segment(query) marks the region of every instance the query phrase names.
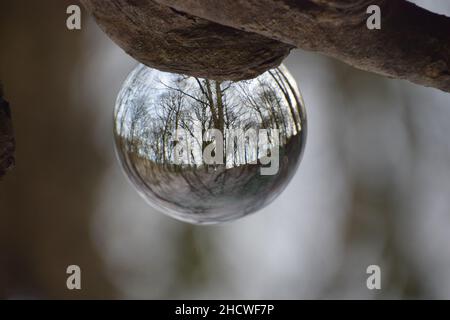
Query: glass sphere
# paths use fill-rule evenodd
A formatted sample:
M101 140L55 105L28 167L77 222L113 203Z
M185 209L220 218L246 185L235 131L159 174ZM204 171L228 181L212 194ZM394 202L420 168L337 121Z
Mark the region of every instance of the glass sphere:
M280 194L295 173L301 158L306 138L306 117L303 102L294 79L283 66L266 72L254 79L236 82L211 80L160 71L139 65L127 78L118 96L114 113L114 137L118 158L131 182L142 196L154 207L160 211L182 221L198 224L211 224L233 220L257 211L268 204Z

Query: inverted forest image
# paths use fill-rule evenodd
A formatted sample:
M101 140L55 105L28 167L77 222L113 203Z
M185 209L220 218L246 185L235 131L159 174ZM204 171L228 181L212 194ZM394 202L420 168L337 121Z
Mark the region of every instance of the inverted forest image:
M225 221L255 211L279 194L293 175L300 159L306 136L306 117L299 93L293 80L289 83L287 71L280 68L271 70L255 79L236 82L222 82L160 72L140 65L128 78L118 98L115 116L116 145L127 172L140 191L148 195L150 201L162 202L163 210L179 209L187 219L191 214L196 222ZM260 168L268 163L273 170Z

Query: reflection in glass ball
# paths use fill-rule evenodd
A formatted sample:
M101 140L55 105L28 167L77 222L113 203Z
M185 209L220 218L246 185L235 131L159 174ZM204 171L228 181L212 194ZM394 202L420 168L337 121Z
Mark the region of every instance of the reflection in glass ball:
M128 176L138 191L152 206L173 217L190 223L209 224L233 220L254 212L268 204L280 194L294 174L300 161L306 138L306 117L302 100L294 80L283 66L266 72L254 79L235 82L210 80L163 72L140 65L128 77L119 93L114 114L114 134L117 154Z

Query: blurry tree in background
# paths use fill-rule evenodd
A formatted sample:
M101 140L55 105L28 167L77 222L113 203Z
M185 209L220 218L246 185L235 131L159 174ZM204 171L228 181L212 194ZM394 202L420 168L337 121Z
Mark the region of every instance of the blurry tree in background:
M82 34L68 31L65 26L66 8L71 1L2 1L0 5L0 77L4 82L5 94L10 100L16 128L16 138L18 142L16 169L0 184L0 295L4 297L114 297L114 289L104 272L102 262L92 243L89 224L94 210L98 183L104 172L105 157L94 148L92 140L95 121L94 109L82 95L73 88L77 70L83 61ZM76 264L82 266L84 287L82 294L68 291L65 285L67 265Z

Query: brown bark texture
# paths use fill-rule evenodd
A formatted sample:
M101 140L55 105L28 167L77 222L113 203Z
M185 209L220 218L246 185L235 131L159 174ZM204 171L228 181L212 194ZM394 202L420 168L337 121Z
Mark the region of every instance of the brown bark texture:
M133 57L150 66L164 70L217 79L235 80L252 77L279 64L292 47L315 51L338 59L360 69L399 79L405 79L421 85L433 87L450 92L450 18L430 12L404 0L219 0L81 0L106 32ZM374 4L381 8L381 30L369 30L366 25L368 6Z
M177 10L171 7L146 0L82 0L82 2L104 31L120 46L129 54L142 63L160 70L211 78L218 80L227 79L239 80L254 77L271 68L280 64L294 46L253 33L245 32L206 20Z

